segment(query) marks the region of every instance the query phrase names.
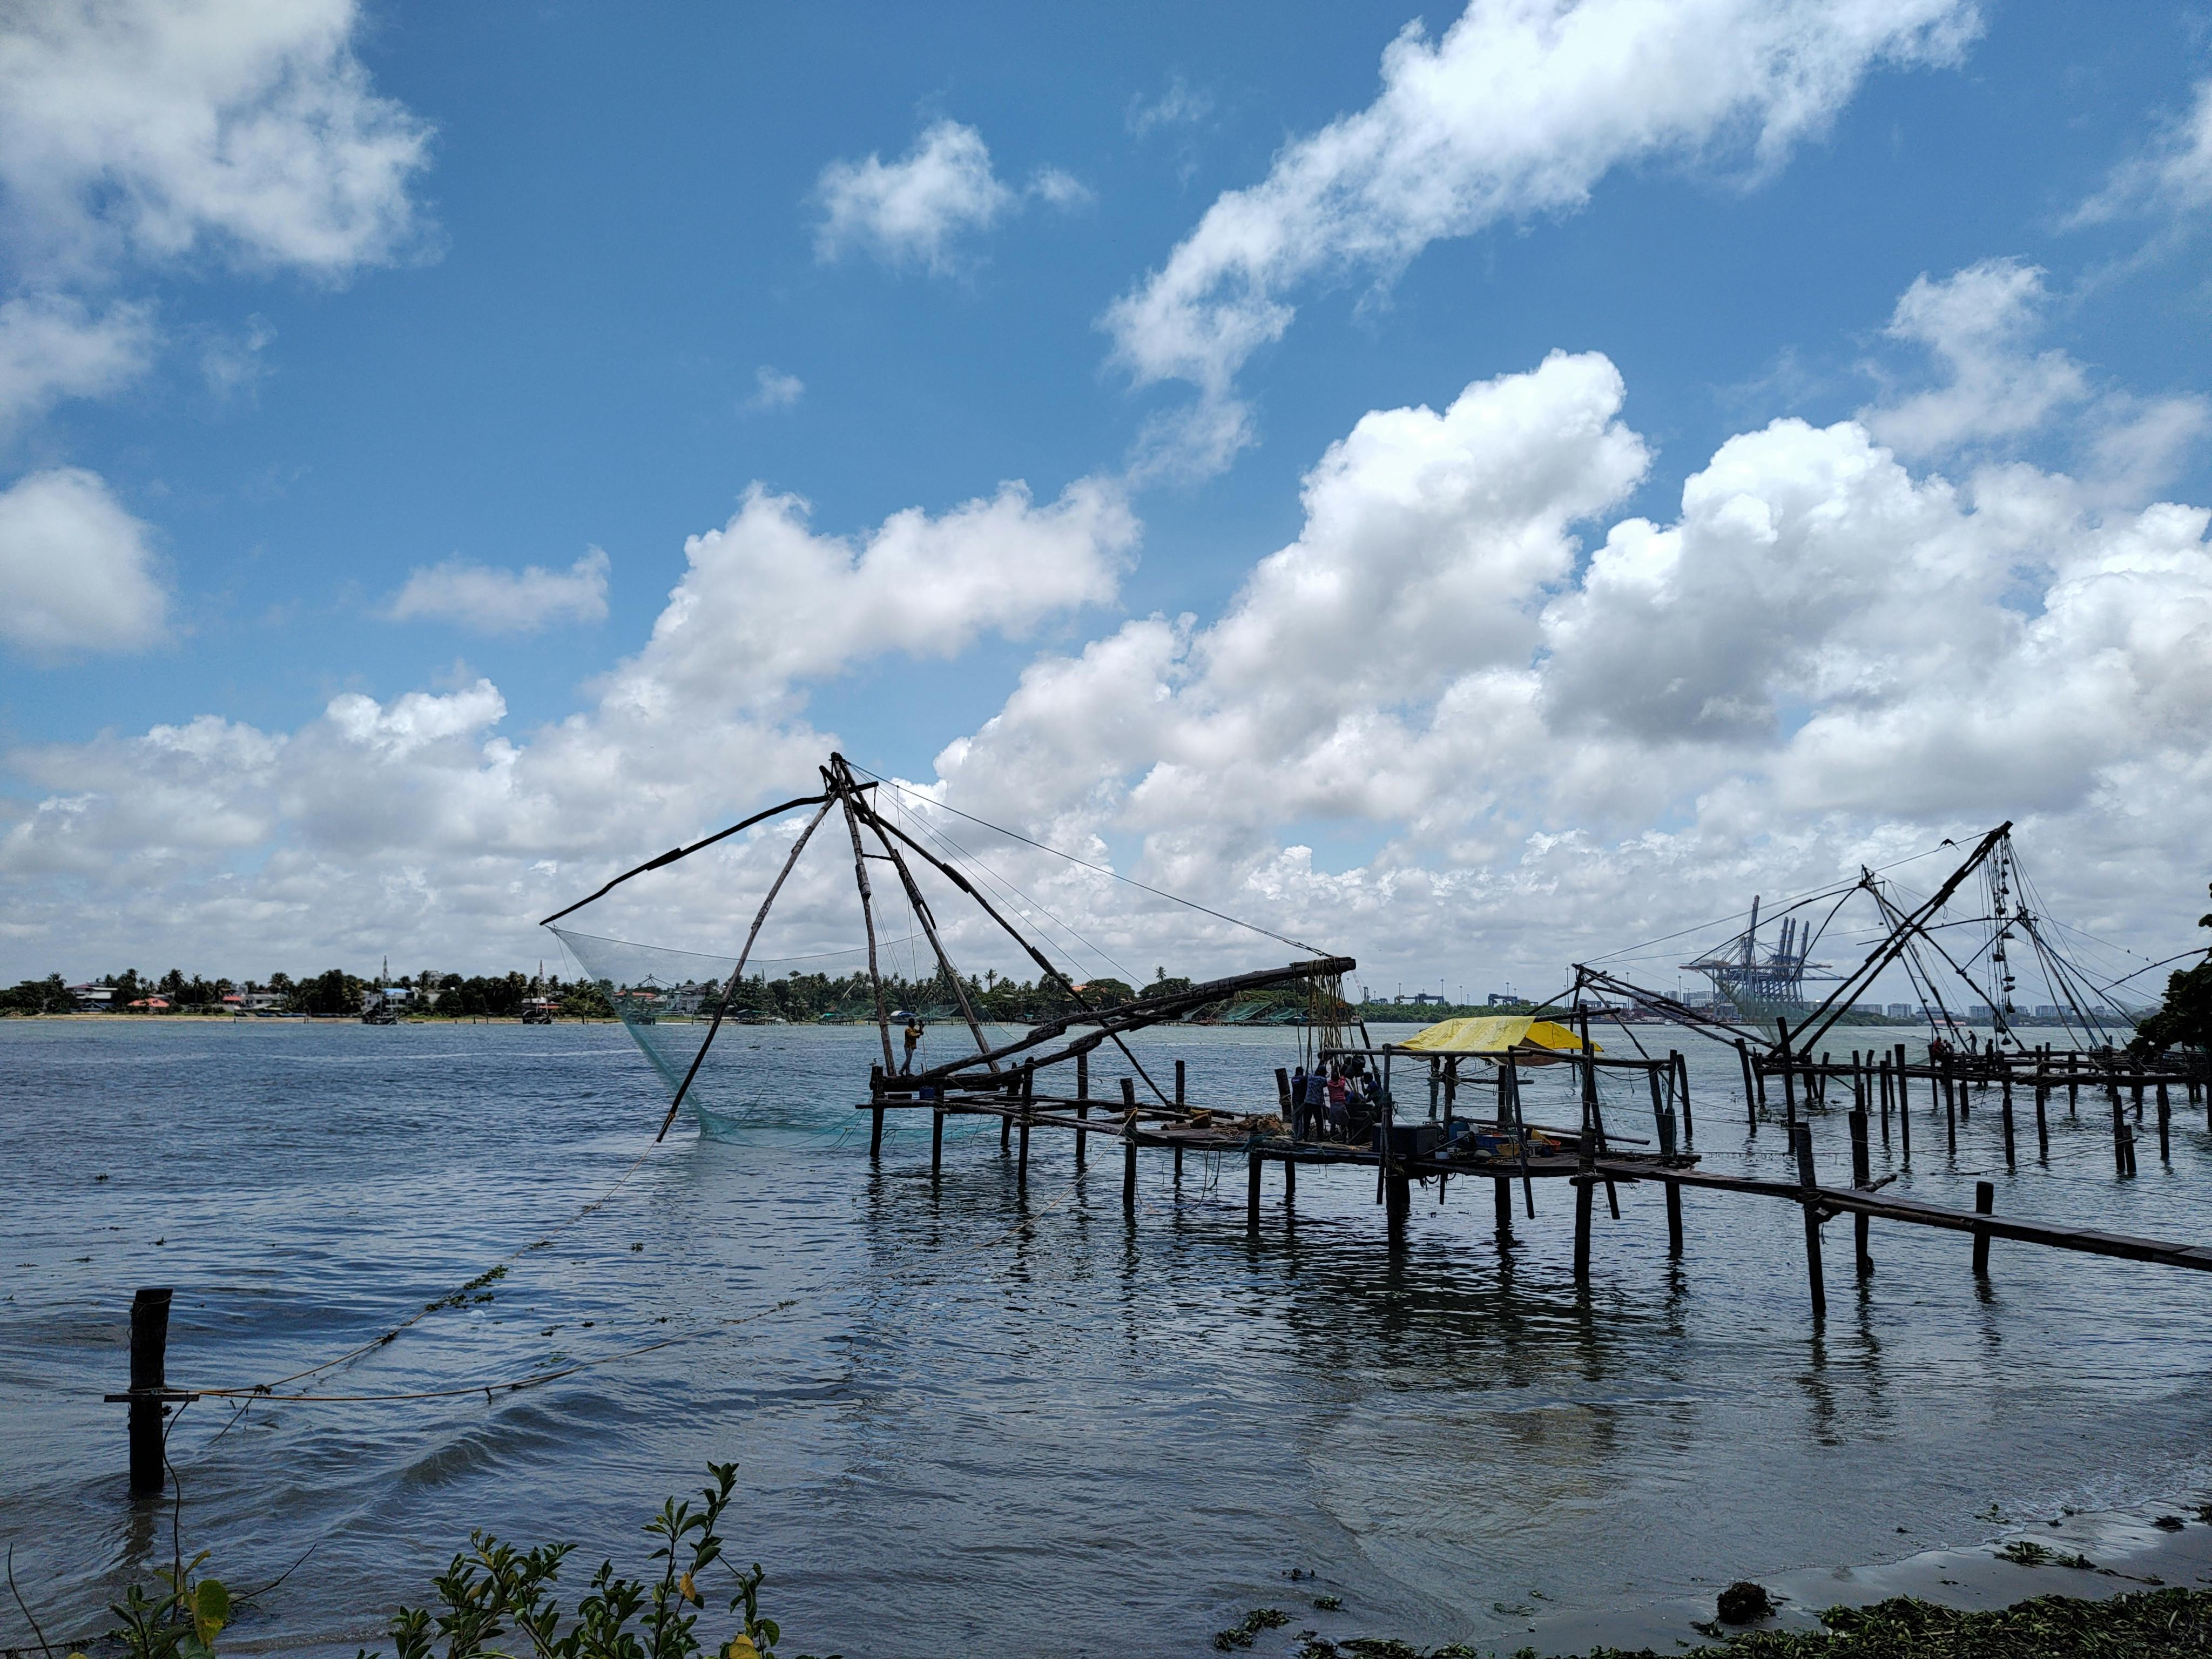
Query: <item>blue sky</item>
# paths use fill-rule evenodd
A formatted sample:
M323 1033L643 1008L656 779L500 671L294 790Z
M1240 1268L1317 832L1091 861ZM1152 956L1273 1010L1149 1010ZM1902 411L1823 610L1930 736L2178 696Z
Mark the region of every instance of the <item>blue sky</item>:
M377 100L368 122L418 147L366 210L386 225L327 258L190 191L82 112L21 118L4 195L9 297L142 307L137 367L81 392L18 392L0 488L76 468L139 526L137 569L161 596L159 621L13 642L0 658L0 834L13 830L9 964L40 972L75 939L112 954L360 951L378 935L477 960L528 949L463 835L331 832L341 803L271 774L249 807L202 776L186 793L237 832L158 849L131 814L52 843L58 803L125 796L150 730L210 716L304 754L336 697L448 697L489 681L504 714L458 734L476 757L596 706L605 677L641 652L686 569L685 539L725 525L754 483L811 502L812 531L859 545L896 514L943 515L1019 479L1041 508L1081 480L1106 480L1136 528L1060 602L951 625L957 652L869 636L781 682L737 743L701 742L708 786L636 780L653 812L499 844L516 870L607 862L743 811L817 737L916 781L1007 707L1021 675L1157 614L1207 631L1310 523L1300 483L1370 411L1447 407L1473 384L1533 372L1553 351L1603 354L1646 460L1566 516L1567 562L1511 601L1525 614L1574 593L1613 526L1680 516L1684 482L1770 421L1863 422L1917 481L2058 477L2079 499L1999 560L2035 567L2063 534L2094 539L2153 503L2210 500L2203 221L2186 126L2212 65L2212 15L2197 6L1685 3L1654 32L1815 35L1816 109L1761 155L1750 106L1600 159L1563 198L1516 183L1496 210L1370 259L1346 243L1278 276L1294 317L1196 402L1242 411L1247 442L1164 471L1146 423L1194 406L1188 376L1142 380L1112 307L1142 290L1221 198L1267 181L1287 146L1376 104L1384 49L1417 15L1435 43L1461 15L1379 7L440 9L304 0L257 23L293 79ZM1613 757L1595 793L1511 802L1393 787L1395 734L1369 754L1375 787L1276 791L1199 866L1177 866L1143 784L1182 738L1043 769L1027 817L1268 903L1316 906L1254 876L1301 844L1334 876L1418 870L1504 883L1530 830L1613 850L1686 835L1717 896L1806 805L1769 763L1837 696L1778 673L1772 735L1669 787L1656 750ZM2109 755L1950 793L1899 787L1894 812L1846 803L1779 879L1975 822L2012 797L2051 815L2053 859L2129 854L2111 832ZM2014 304L1976 397L2002 407L2057 354L2067 383L2047 419L1960 416L1916 445L1880 413L1972 379L1921 338L1884 331L1909 289L1994 263L2028 285L1960 291L1958 308ZM897 167L947 131L988 155L988 207L945 219L927 240L828 228L840 167ZM416 572L567 572L604 550L540 627L502 632L451 594L391 614ZM2077 897L2112 925L2146 931L2201 880L2164 839ZM139 7L95 5L37 44L76 74L141 73ZM1535 916L1493 915L1498 940L1471 939L1446 905L1407 951L1528 963ZM1374 706L1433 735L1444 681L1415 672ZM346 889L342 917L276 895L283 855ZM203 217L179 249L126 228L134 198ZM1395 636L1350 623L1285 652L1389 657ZM1563 91L1556 156L1532 138L1528 173L1575 164L1592 143ZM2172 440L2158 465L2120 479L2112 449L2155 447L2129 423L2160 408ZM1468 31L1530 15L1632 9L1476 5ZM0 573L70 556L51 536L0 553ZM1604 930L1615 888L1576 885L1577 925ZM217 116L283 101L252 84L208 94ZM2050 581L2032 571L1992 603L2033 616ZM42 180L40 155L75 146L109 159ZM416 885L404 915L375 896L400 867ZM1290 748L1266 764L1310 777L1322 750ZM1740 787L1764 795L1759 815L1716 805ZM209 31L251 31L215 7Z

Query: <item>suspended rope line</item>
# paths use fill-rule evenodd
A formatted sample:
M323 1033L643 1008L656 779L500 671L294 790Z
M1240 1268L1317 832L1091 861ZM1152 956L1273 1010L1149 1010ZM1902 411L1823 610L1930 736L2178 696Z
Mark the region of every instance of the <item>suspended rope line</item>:
M1124 976L1130 977L1132 970L1056 915L1042 903L944 832L915 814L909 821L939 846L946 849L975 872L1003 898L1018 909L1026 905L1023 919L1036 921L1027 910L1036 911L1088 952Z
M917 793L859 766L855 770L892 790L1023 843L1173 902L1273 939L1314 956L1324 956L1329 953L1295 939L1156 887L1103 866L1100 866Z

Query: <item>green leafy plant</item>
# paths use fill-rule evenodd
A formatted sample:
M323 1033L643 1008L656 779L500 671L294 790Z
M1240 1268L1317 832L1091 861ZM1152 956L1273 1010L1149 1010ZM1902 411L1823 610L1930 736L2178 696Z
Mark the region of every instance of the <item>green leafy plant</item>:
M491 1644L512 1631L538 1659L688 1659L710 1653L720 1659L775 1659L781 1627L759 1611L759 1591L767 1574L758 1563L742 1571L726 1560L720 1525L736 1490L736 1463L708 1464L712 1483L700 1489L699 1504L670 1498L644 1530L659 1541L651 1556L659 1571L649 1578L624 1577L604 1560L573 1608L564 1607L558 1595L560 1572L574 1547L562 1543L521 1550L480 1530L434 1582L438 1607L402 1607L389 1625L398 1659L503 1659L508 1650ZM719 1566L735 1585L726 1611L740 1614L733 1629L715 1646L700 1631L708 1598L698 1580Z

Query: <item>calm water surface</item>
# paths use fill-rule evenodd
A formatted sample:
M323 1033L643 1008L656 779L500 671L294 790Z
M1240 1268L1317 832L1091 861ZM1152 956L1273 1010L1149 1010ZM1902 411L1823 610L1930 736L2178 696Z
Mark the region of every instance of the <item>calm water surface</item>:
M729 1047L780 1107L732 1139L681 1126L600 1211L555 1231L646 1150L665 1098L619 1028L189 1023L0 1022L0 1529L52 1636L89 1634L119 1585L167 1557L167 1517L125 1499L123 1413L100 1395L124 1385L131 1288L173 1284L172 1382L236 1386L283 1376L371 1337L534 1239L490 1301L442 1310L317 1385L331 1394L392 1393L515 1377L573 1360L610 1360L533 1390L406 1403L264 1406L236 1422L217 1401L190 1407L173 1433L187 1545L235 1585L307 1564L233 1632L240 1650L349 1655L479 1526L644 1564L636 1525L713 1457L743 1465L732 1553L770 1568L769 1605L800 1649L860 1656L1190 1654L1250 1606L1284 1604L1328 1632L1519 1643L1522 1607L1599 1607L1806 1565L1877 1561L2069 1506L2120 1505L2212 1485L2212 1281L1998 1243L1990 1285L1976 1290L1961 1237L1876 1229L1877 1276L1855 1285L1845 1223L1829 1229L1826 1330L1808 1318L1799 1215L1791 1206L1688 1194L1688 1255L1670 1265L1659 1194L1623 1188L1621 1221L1600 1220L1593 1290L1575 1293L1568 1190L1539 1185L1537 1217L1501 1255L1483 1182L1419 1195L1402 1250L1387 1250L1371 1175L1307 1171L1289 1224L1271 1170L1261 1235L1245 1232L1243 1169L1146 1153L1133 1225L1110 1144L1079 1180L1064 1137L1039 1133L1025 1198L991 1130L956 1128L933 1188L926 1126L893 1133L872 1170L860 1113L872 1030L743 1029ZM1911 1164L1876 1147L1900 1193L1966 1204L1977 1177L1996 1181L1999 1210L2184 1240L2211 1237L2212 1150L2201 1115L2178 1112L2170 1169L2145 1124L2138 1180L2115 1181L2103 1108L2053 1111L2050 1167L2039 1167L2025 1100L2021 1170L2006 1173L1994 1100L1966 1127L1956 1158L1919 1102ZM1153 1035L1150 1053L1188 1060L1198 1098L1265 1098L1296 1050L1285 1034L1191 1030ZM1734 1054L1695 1043L1698 1147L1710 1167L1782 1172L1782 1133L1747 1134ZM1304 1614L1294 1567L1346 1600L1342 1614ZM1849 1164L1840 1112L1815 1131L1838 1183ZM1632 1132L1638 1105L1622 1089L1608 1121ZM622 1359L637 1344L698 1331L705 1337ZM29 1638L9 1607L0 1646Z

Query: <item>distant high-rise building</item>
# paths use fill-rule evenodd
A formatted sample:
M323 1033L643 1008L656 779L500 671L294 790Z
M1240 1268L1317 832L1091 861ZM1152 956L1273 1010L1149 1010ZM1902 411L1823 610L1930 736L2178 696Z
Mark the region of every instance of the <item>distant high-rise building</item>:
M1887 1005L1886 1010L1887 1016L1894 1019L1912 1019L1916 1012L1911 1003L1899 1003L1893 1002Z

